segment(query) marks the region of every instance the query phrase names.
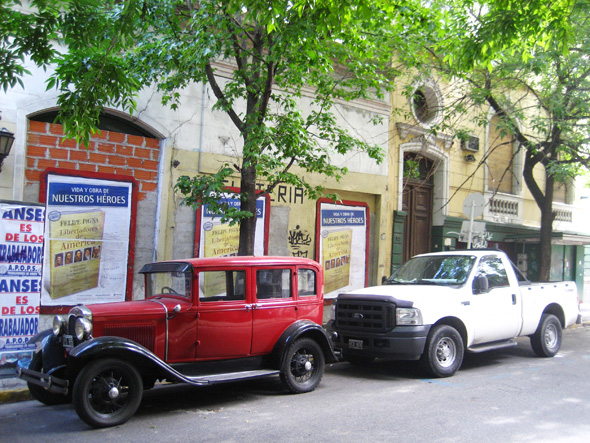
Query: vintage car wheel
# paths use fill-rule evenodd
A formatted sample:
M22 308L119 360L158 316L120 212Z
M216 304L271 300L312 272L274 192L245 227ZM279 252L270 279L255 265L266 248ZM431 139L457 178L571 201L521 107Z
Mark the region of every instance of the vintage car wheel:
M543 357L552 357L556 355L560 349L562 337L562 330L560 322L556 316L549 314L543 314L537 330L530 338L532 348L536 355Z
M291 393L301 393L310 392L314 390L320 382L324 372L325 366L325 359L322 351L317 342L309 338L304 338L296 341L290 346L283 360L280 376L283 383Z
M428 337L424 351L420 360L420 364L427 374L433 377L440 378L449 377L455 374L462 364L464 352L463 341L457 330L450 326L446 325L437 325L432 328Z
M90 362L80 372L74 384L73 395L73 401L76 411L81 419L93 427L107 427L119 425L125 422L134 415L138 408L142 398L143 384L141 376L134 366L124 361L116 359L105 359Z
M53 393L40 386L27 382L28 389L33 398L46 405L50 406L68 403L71 399L71 397L67 395ZM42 363L42 352L38 352L34 354L28 369L40 372L43 372Z

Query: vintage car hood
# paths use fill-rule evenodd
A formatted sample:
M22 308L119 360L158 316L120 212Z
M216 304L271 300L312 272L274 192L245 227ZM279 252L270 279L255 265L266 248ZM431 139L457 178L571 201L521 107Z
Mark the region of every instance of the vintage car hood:
M97 304L93 304L85 305L92 311L93 317L111 317L136 315L152 315L163 314L165 310L161 303L165 304L170 313L176 304L181 304L184 311L190 303L171 298L157 298L159 299L138 300L121 302Z

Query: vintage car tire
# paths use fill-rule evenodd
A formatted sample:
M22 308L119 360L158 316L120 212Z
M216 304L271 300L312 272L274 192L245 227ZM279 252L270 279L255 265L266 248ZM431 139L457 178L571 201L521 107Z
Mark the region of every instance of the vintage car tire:
M50 406L69 403L71 399L71 395L66 395L53 393L40 386L27 382L28 389L32 397L44 404ZM42 352L38 352L34 354L28 369L40 372L42 372Z
M562 330L561 325L557 317L551 314L543 314L536 332L530 337L531 347L536 355L542 357L552 357L556 355L561 347L562 335Z
M119 425L130 419L136 412L141 402L143 391L142 377L134 366L122 360L116 359L100 359L89 363L79 373L74 384L73 393L73 401L76 411L81 419L91 426L99 428L108 427Z
M289 347L282 364L280 375L281 380L287 389L293 393L303 393L313 391L321 381L325 367L325 358L321 348L316 341L310 338L303 338L296 341Z
M431 330L428 337L425 348L420 360L420 364L423 370L430 376L437 378L449 377L455 374L462 364L464 352L464 347L462 337L455 328L447 325L435 325Z

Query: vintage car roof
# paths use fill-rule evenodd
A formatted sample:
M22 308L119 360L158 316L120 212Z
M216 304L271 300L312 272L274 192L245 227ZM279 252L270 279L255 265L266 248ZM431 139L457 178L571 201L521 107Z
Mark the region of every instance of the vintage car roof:
M156 267L160 268L164 264L175 264L179 265L186 264L196 267L236 266L257 266L264 265L268 266L295 265L315 267L320 267L319 263L313 260L301 257L279 256L229 256L226 257L192 258L186 259L172 260L160 262L150 263L143 266L140 272L148 272Z

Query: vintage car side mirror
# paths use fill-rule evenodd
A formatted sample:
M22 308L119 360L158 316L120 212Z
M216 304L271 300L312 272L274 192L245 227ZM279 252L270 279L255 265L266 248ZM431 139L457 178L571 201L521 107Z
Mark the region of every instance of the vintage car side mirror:
M167 318L168 320L174 318L177 313L180 312L181 308L181 306L182 305L179 304L175 305L172 311L172 314Z

